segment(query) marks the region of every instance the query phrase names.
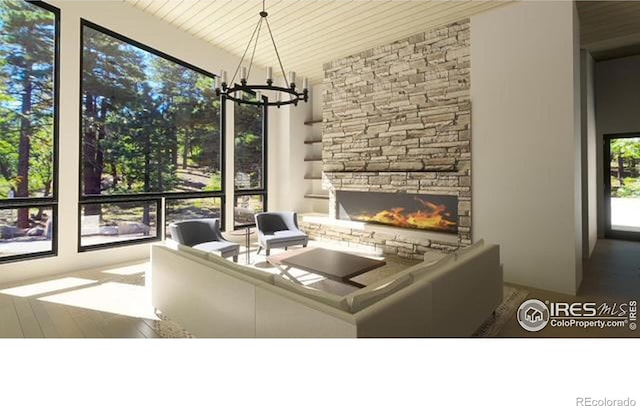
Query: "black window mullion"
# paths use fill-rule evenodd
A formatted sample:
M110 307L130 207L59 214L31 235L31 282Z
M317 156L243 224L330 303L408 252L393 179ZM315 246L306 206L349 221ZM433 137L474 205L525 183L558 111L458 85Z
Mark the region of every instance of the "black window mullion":
M167 201L186 199L220 199L221 205L221 218L224 219L225 196L225 179L224 175L225 163L225 150L224 129L226 122L224 104L221 99L220 109L216 112L211 110L212 114L219 115L219 150L220 156L211 155L212 159L217 159L220 168L213 168L213 173L219 172L221 177L220 182L220 190L208 191L200 191L196 190L184 192L168 192L162 191L124 194L98 195L85 195L83 188L82 170L83 154L83 139L81 139L79 154L80 158L79 185L79 203L78 216L79 220L78 239L78 251L85 251L115 246L119 246L142 243L162 238L167 216ZM127 241L118 241L90 246L81 246L82 232L82 207L87 204L101 204L130 203L134 204L143 201L154 201L156 205L156 237L151 239L139 238ZM80 81L81 90L80 95L80 121L79 125L81 137L83 137L84 114L83 103L85 94L83 88L84 84L83 71L85 52L85 27L119 41L195 72L213 79L217 76L202 69L103 27L82 19L81 24L81 58Z

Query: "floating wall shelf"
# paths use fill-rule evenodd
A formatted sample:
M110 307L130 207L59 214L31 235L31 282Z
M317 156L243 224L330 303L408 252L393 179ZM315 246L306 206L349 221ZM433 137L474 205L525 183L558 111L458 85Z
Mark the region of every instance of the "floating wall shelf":
M317 120L312 120L306 121L305 120L304 125L312 125L320 123L321 123L324 121L321 119Z
M304 195L305 198L317 199L321 199L328 200L330 196L322 194L317 194L309 193Z

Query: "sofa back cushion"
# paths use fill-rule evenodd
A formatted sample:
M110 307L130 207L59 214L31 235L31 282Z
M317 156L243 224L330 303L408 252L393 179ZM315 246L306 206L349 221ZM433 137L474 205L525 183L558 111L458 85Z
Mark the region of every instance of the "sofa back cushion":
M485 244L483 239L481 239L469 246L462 248L458 249L455 254L456 260L463 260L470 257L479 252L483 249Z
M349 306L346 297L339 296L291 281L276 274L274 277L274 284L282 288L309 298L344 311L349 311Z
M181 244L177 244L177 250L206 260L207 258L208 260L209 252L202 250L190 247L191 246Z
M222 257L218 253L212 252L208 254L208 261L217 265L223 268L230 273L238 273L253 278L257 279L270 284L274 284L274 274L249 267L249 266L240 265Z
M415 265L407 270L416 280L424 277L430 274L439 269L444 268L451 264L455 261L456 257L454 253L450 253L442 257L435 261L427 262L426 261L419 264Z
M351 312L355 313L381 300L390 295L411 284L413 280L413 276L409 273L405 273L389 281L379 284L375 284L357 291L347 296L347 298Z

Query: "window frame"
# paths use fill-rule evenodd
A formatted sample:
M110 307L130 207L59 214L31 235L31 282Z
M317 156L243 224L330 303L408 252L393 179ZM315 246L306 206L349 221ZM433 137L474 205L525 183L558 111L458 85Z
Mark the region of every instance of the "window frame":
M237 189L235 185L235 156L236 152L235 147L235 122L234 125L234 176L233 206L234 212L232 220L233 222L233 229L236 230L255 227L255 224L251 224L235 225L235 209L237 196L253 196L258 195L262 196L263 202L263 207L262 211L265 212L268 210L268 107L266 103L269 99L263 95L262 97L265 103L262 107L263 111L262 120L262 188L246 189Z
M225 192L226 188L225 175L225 145L226 111L225 101L221 95L220 102L220 162L221 184L220 190L214 191L168 192L146 192L131 194L103 195L83 195L82 183L83 141L83 99L84 95L83 82L84 50L84 28L87 27L133 46L186 68L213 79L217 79L217 75L123 35L85 19L80 18L80 62L79 79L80 83L79 102L79 141L78 190L78 213L77 246L78 252L86 252L125 246L144 244L160 241L165 238L164 211L164 199L215 198L221 198L221 212L220 216L221 228L224 232L225 216ZM130 203L136 201L155 201L157 209L156 218L156 235L153 237L139 238L131 240L117 241L85 246L82 245L82 205L96 203Z
M47 207L51 207L52 213L52 227L51 250L0 257L0 265L8 263L40 258L53 257L58 256L58 222L59 160L59 106L60 98L59 94L60 80L60 27L61 17L60 9L47 3L40 1L29 1L28 3L53 13L54 24L53 91L53 127L52 131L53 141L52 173L53 185L51 197L24 197L8 199L0 199L0 210L7 209L11 209Z

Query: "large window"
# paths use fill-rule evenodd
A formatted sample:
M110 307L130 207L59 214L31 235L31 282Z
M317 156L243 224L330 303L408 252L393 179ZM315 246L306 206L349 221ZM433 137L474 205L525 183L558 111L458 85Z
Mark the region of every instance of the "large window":
M234 177L235 184L234 195L234 228L240 228L245 227L254 223L254 214L266 210L267 191L266 184L267 164L266 160L267 122L267 108L263 106L237 104L234 111L235 133L234 166L235 170Z
M57 186L57 115L58 29L59 13L57 9L38 2L31 3L24 1L0 1L0 262L55 254L57 250L56 238Z
M171 221L184 218L192 213L208 217L222 217L224 202L222 168L223 148L220 99L214 93L214 75L83 20L82 31L82 108L80 199L81 203L80 250L160 239L164 219Z

